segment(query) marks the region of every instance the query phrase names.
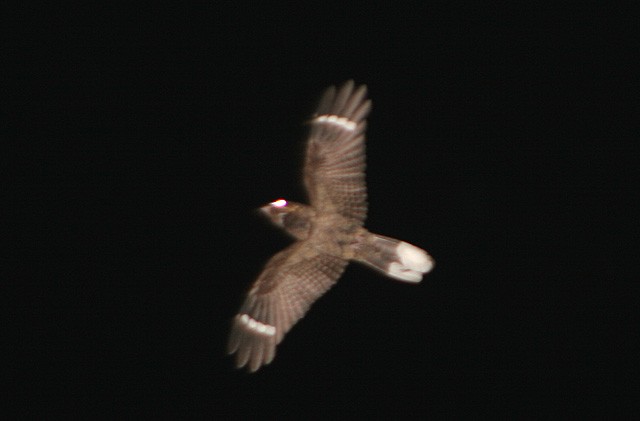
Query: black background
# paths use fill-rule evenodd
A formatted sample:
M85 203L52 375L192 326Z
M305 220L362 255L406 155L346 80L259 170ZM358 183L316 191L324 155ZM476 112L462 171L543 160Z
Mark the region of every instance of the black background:
M9 87L4 101L5 131L13 149L3 157L7 168L6 235L13 245L6 255L2 292L7 333L2 348L13 356L5 362L8 408L22 413L172 416L310 418L332 415L459 416L483 414L518 416L565 415L585 410L595 414L629 415L638 391L638 365L630 347L639 320L630 310L636 283L620 283L619 267L627 255L612 251L625 240L604 221L632 221L610 204L612 192L623 198L633 193L619 184L635 174L636 152L627 145L637 133L637 83L626 74L638 54L624 43L632 37L630 14L619 9L615 21L599 8L561 9L468 6L463 3L427 4L418 7L387 4L335 7L318 2L290 7L210 3L185 5L24 7L9 16L16 27L8 36ZM436 269L418 286L395 282L352 264L339 282L286 337L273 363L252 376L236 369L224 350L230 322L246 291L268 257L290 242L253 212L258 206L281 197L305 200L299 177L307 120L323 88L351 79L368 85L373 104L367 133L369 230L418 244L436 257Z

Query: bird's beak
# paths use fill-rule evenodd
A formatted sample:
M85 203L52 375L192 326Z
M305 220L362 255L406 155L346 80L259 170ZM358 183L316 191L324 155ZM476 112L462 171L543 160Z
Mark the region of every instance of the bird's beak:
M269 216L270 212L271 205L267 204L268 205L265 205L256 209L256 212L259 214L265 215Z

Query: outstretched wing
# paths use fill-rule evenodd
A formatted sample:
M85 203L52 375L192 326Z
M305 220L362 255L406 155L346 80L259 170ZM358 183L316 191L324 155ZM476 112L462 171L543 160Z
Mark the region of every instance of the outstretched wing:
M366 126L366 117L371 107L371 101L365 99L366 86L362 85L354 90L354 81L347 81L338 91L333 86L327 89L323 95L317 110L310 123L311 129L307 145L304 172L304 181L311 205L320 213L338 213L361 222L366 218L367 206L365 176L365 154L364 133Z
M228 344L228 354L236 353L236 366L242 367L248 364L248 368L252 373L262 366L271 362L275 355L276 346L295 323L305 315L311 305L331 287L335 284L347 265L347 261L320 253L307 242L296 242L271 258L248 293L244 302L234 320Z

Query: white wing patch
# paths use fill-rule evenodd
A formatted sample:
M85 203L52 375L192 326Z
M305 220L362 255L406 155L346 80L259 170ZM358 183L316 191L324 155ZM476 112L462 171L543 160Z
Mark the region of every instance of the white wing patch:
M356 123L348 119L343 117L339 117L335 115L321 115L316 117L313 121L319 123L328 123L337 125L342 127L350 131L354 131L358 125Z
M242 323L250 329L258 333L269 336L274 336L276 332L275 326L270 325L262 323L252 318L246 314L241 314L239 317L240 322Z

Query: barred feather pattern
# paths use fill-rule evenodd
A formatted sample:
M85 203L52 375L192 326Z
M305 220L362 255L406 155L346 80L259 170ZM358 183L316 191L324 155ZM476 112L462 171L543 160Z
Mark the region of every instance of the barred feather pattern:
M272 257L250 290L238 314L234 319L227 349L230 354L236 353L236 367L247 366L250 372L254 372L262 366L270 363L275 356L276 347L295 323L304 316L312 304L330 288L335 284L347 265L347 261L336 257L320 253L307 242L297 242Z
M319 214L336 213L364 224L367 211L367 197L365 177L365 140L366 118L371 108L371 101L364 98L367 90L365 84L355 89L353 81L348 81L338 91L333 86L326 90L310 123L311 129L307 146L304 171L304 181L309 197L310 203Z

